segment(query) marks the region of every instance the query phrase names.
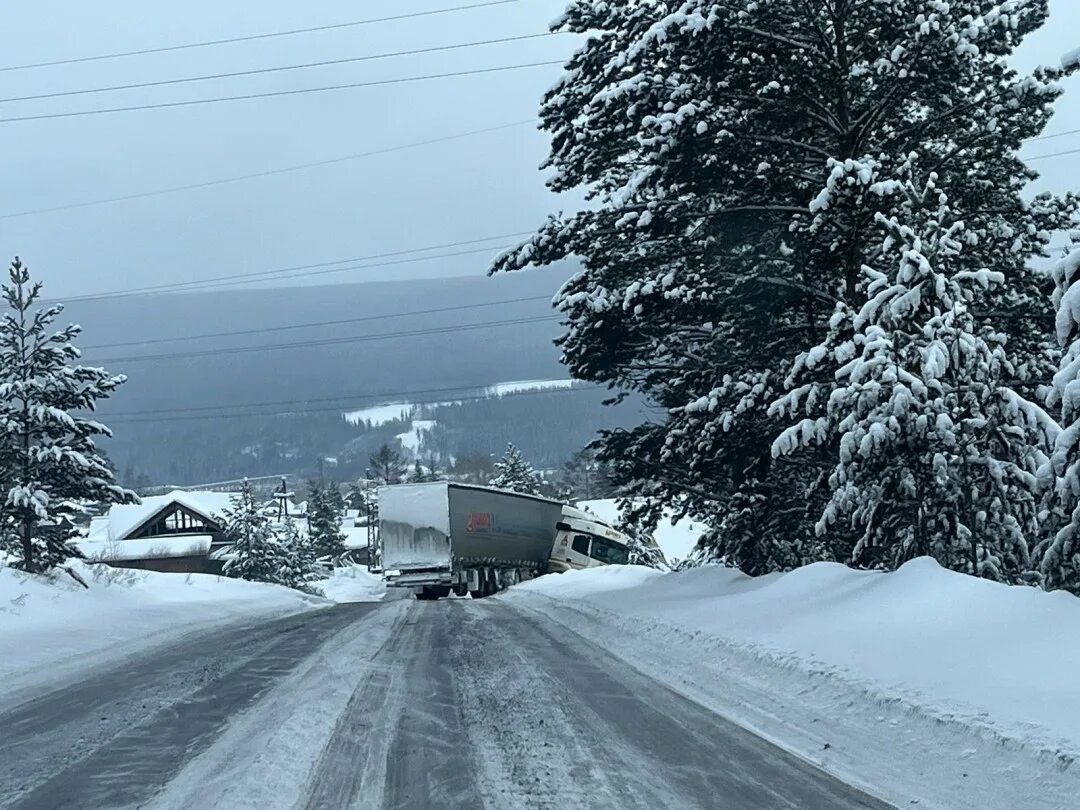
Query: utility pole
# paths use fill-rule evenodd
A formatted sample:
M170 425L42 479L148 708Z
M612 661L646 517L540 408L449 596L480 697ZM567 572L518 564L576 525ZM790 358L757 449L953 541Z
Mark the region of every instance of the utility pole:
M276 493L278 501L278 517L279 521L283 521L289 516L288 509L288 501L292 494L288 491L286 477L282 475L281 480L281 488Z

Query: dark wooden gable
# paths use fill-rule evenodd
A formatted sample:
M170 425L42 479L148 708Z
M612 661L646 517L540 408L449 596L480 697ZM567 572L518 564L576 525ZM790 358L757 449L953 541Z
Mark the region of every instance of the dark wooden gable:
M224 529L217 520L208 519L180 504L174 502L165 507L147 520L128 535L128 539L137 539L176 535L207 535L218 536Z

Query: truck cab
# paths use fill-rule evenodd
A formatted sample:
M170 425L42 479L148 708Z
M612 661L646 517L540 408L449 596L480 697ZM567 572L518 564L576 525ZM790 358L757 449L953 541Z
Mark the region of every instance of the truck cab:
M573 507L564 506L562 519L557 525L557 532L548 570L555 573L612 564L627 564L629 560L629 538L595 516Z

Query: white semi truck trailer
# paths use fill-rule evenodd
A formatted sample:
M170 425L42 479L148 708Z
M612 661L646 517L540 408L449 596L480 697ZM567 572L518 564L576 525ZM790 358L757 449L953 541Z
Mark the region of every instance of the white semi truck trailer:
M378 554L387 586L412 588L418 599L437 599L453 593L481 598L516 583L545 573L608 564L625 564L629 559L628 537L591 515L553 500L492 488L444 482L383 486L378 491Z

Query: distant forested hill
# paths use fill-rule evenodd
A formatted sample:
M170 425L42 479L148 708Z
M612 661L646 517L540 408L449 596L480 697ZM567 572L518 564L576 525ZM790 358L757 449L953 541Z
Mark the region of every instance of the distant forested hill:
M366 430L344 423L340 413L376 402L398 399L415 402L448 399L438 390L476 388L507 380L565 378L553 340L561 331L549 301L572 268L489 277L311 287L181 293L75 302L68 306L67 316L84 327L85 360L128 375L131 381L100 412L116 434L107 449L119 469L140 472L157 482L186 483L248 475L312 470L319 455L352 457L361 468L369 449L408 429L408 424L389 424ZM512 439L532 448L536 464L554 464L564 459L599 428L621 421L599 406L602 393L563 393L493 403L465 403L442 414L430 448L442 452L496 452ZM185 339L211 332L217 337Z

